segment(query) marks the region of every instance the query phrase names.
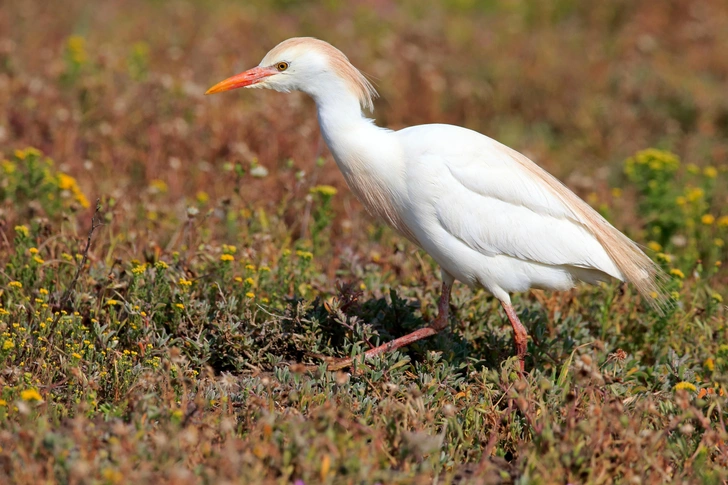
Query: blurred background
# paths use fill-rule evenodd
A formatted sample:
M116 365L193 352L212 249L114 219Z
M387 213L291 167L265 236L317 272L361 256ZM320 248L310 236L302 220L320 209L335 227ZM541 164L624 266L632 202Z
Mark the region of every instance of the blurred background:
M203 211L232 202L260 223L258 210L279 214L295 238L307 235L306 207L286 202L306 198L311 188L325 183L342 190L345 185L319 135L313 102L302 94L241 91L204 98L204 90L226 77L255 65L271 47L291 36L315 36L336 45L374 82L380 94L373 116L380 125L395 128L434 122L452 123L475 129L522 152L565 181L582 196L617 220L617 226L639 229L629 202L621 202L622 162L636 151L650 146L671 150L699 169L716 166L723 179L728 149L728 3L721 1L575 1L373 0L312 2L292 0L241 2L204 0L110 0L102 2L71 0L62 2L9 1L0 9L0 146L7 157L15 149L32 145L53 158L58 169L72 176L87 199L111 199L117 221L143 219L163 248L172 236L163 226L175 227L191 205ZM372 223L346 189L332 203L337 217L332 233L345 239L353 226ZM712 204L726 206L725 192Z

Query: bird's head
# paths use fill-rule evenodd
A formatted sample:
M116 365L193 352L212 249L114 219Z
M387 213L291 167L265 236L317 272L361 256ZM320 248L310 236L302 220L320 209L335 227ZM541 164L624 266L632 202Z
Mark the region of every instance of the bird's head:
M377 94L370 82L353 66L342 52L325 42L314 38L303 37L289 39L282 42L267 53L258 66L224 80L208 90L205 94L214 94L242 87L271 89L282 92L301 91L308 93L316 99L342 90L356 97L363 108L372 108L372 100Z

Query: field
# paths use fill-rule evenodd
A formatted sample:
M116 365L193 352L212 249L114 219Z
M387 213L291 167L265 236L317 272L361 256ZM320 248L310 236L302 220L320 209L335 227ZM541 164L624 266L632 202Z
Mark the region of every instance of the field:
M25 484L362 483L726 483L728 479L728 270L728 2L714 0L578 2L573 0L305 1L126 0L45 2L29 0L3 2L0 18L0 482ZM534 291L514 296L514 304L530 335L525 377L518 376L510 326L496 299L457 284L448 331L352 369L330 373L322 356L346 357L424 326L436 313L440 274L430 257L368 215L346 186L320 136L313 102L304 95L245 90L205 97L206 88L255 64L280 40L299 35L314 35L336 45L375 82L380 94L372 117L391 129L429 122L453 123L477 130L520 150L555 175L638 243L665 269L671 302L661 313L647 305L631 287L615 283L558 293Z

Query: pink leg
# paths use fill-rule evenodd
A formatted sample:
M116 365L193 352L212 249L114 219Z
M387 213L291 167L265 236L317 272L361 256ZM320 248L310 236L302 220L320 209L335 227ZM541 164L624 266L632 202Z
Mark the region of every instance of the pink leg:
M395 350L425 338L435 335L446 328L448 323L449 307L450 296L452 287L452 281L444 278L441 296L438 305L438 315L428 326L367 351L363 356L364 359L370 358L377 355ZM351 358L347 358L333 363L328 366L329 371L339 370L351 366L355 360Z
M527 331L520 321L513 307L508 303L501 301L501 303L512 325L514 333L514 340L520 363L521 372L525 372L525 357L527 350L527 343L528 335Z

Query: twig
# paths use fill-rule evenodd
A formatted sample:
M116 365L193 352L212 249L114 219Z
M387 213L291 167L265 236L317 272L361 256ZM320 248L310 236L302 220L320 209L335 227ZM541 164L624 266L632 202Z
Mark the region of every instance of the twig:
M53 342L56 327L61 317L63 309L68 302L74 290L83 269L87 261L94 231L103 224L97 217L101 209L100 199L96 199L96 206L91 223L91 227L88 233L86 245L82 253L82 258L77 266L75 275L70 284L64 292L59 302L58 309L52 322L49 329L49 342Z

